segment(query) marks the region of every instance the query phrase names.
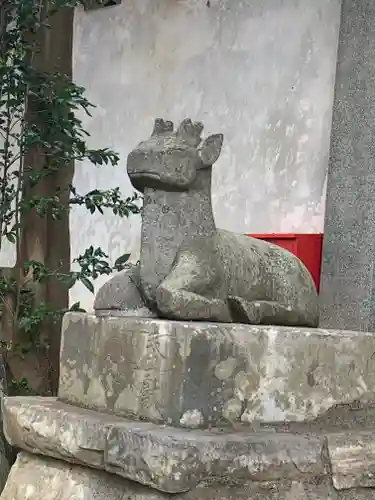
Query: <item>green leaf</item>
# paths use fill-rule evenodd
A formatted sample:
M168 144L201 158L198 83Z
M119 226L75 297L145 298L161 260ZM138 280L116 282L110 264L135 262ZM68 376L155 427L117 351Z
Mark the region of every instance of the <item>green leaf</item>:
M76 312L86 312L85 310L81 308L80 302L79 301L75 303L69 308L69 311Z
M129 254L124 254L116 259L114 265L116 268L121 266L126 263L129 259L131 254L127 253Z
M16 243L16 239L15 234L10 232L5 235L8 241L12 243Z
M76 276L72 276L64 280L65 284L67 285L68 289L72 288L75 284L77 280L77 278Z
M94 293L94 287L92 283L88 278L84 277L80 278L80 279L84 286L92 293Z

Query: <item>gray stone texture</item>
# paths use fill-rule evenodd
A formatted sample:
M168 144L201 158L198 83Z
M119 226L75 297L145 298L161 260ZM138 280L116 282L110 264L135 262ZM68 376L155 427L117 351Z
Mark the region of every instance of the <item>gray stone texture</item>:
M157 119L151 137L137 146L128 156L127 166L129 177L134 187L144 193L144 204L142 212L142 230L139 275L139 291L148 308L160 317L181 320L192 320L297 326L317 326L318 319L317 294L311 275L299 259L286 250L264 241L216 229L211 203L211 182L212 166L220 155L223 139L221 134L213 135L201 142L202 124L186 118L174 132L172 122ZM115 288L113 280L102 286L94 306L96 310L130 308L124 297L130 296L130 303L134 293L126 291L127 275L123 275L124 284Z
M137 486L118 477L99 471L72 465L49 458L32 456L26 453L20 453L12 469L6 486L0 497L1 500L118 500L165 500L166 496Z
M355 489L343 490L338 493L337 498L340 500L375 500L375 489L365 488L357 488Z
M359 487L368 487L375 488L375 451L374 434L373 430L364 430L357 432L345 432L328 435L328 450L332 473L333 484L337 490L344 490Z
M213 500L366 500L375 500L375 491L373 477L373 434L369 431L293 435L283 432L269 432L216 434L212 432L179 430L151 424L126 421L120 418L70 406L49 398L27 397L5 398L4 409L5 432L10 442L23 450L12 469L0 500L101 500Z
M207 431L180 430L146 423L137 423L109 415L73 407L52 399L32 397L13 397L6 399L4 404L5 432L8 440L12 445L32 453L42 454L70 462L104 470L164 492L175 493L190 491L202 484L209 484L216 487L229 485L240 487L250 481L275 481L283 479L299 479L302 474L305 480L327 474L323 457L324 438L313 435L296 435L272 432L244 433L215 433Z
M67 313L63 320L59 397L63 401L97 410L112 412L118 415L189 428L231 426L246 424L314 421L339 405L366 404L374 402L375 372L375 338L372 334L317 329L167 321L156 319L98 317L81 313Z
M375 245L375 161L373 146L373 124L375 120L375 108L373 104L375 96L375 33L373 28L375 20L375 3L371 0L342 0L342 20L340 30L331 141L331 148L327 189L327 197L324 239L322 277L320 292L321 302L320 323L321 327L371 331L375 329L374 271Z
M204 485L186 493L171 495L148 488L104 472L69 464L49 458L33 456L23 452L18 457L16 463L13 467L7 484L0 498L2 500L150 500L250 500L315 500L340 500L335 491L327 481L284 480L277 482L248 483L240 487L226 486L218 488L210 485ZM360 500L374 499L370 496L362 496Z
M103 315L131 316L150 317L156 317L156 313L152 313L150 309L146 307L140 293L140 288L139 270L138 266L132 266L132 268L118 273L107 282L106 286L100 288L95 298L95 308L98 316Z

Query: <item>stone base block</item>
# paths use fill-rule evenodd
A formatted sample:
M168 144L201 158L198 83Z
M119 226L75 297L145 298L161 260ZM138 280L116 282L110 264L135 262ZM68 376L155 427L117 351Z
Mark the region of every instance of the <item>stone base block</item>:
M117 415L188 428L204 428L261 422L265 423L313 421L337 405L362 404L375 400L375 336L371 333L252 325L176 322L141 318L98 318L93 315L78 313L67 313L64 318L61 357L59 398L63 401L101 411L113 412Z
M107 473L65 463L58 460L21 453L11 471L5 488L0 496L0 500L148 500L246 500L250 499L255 500L340 500L335 491L328 483L306 483L296 480L287 480L277 483L259 483L247 484L240 488L224 487L219 488L208 486L199 487L187 493L171 495L138 485ZM363 500L374 500L372 496L364 496Z
M52 399L18 397L5 399L4 416L5 433L11 444L23 450L12 470L0 500L69 500L213 500L366 500L375 500L375 429L321 434L291 434L284 432L220 433L198 430L184 430L147 423L127 421L121 418L73 407Z
M6 485L0 497L1 500L118 500L165 500L165 495L149 491L145 488L103 472L77 466L72 466L60 461L44 457L33 456L26 453L20 453L12 468Z
M198 430L194 431L159 426L155 424L129 421L116 417L70 406L48 398L15 397L4 400L4 429L7 438L12 445L32 453L41 454L69 462L103 470L168 493L180 493L189 491L206 483L219 488L229 484L238 487L247 482L309 479L318 477L325 478L327 473L326 450L324 437L313 435L296 435L272 432L246 433L216 433Z
M256 483L251 483L238 487L225 486L215 487L204 485L186 493L175 495L159 492L104 472L66 463L50 458L34 456L23 452L18 457L11 471L5 488L0 496L0 500L142 500L282 500L375 500L375 490L367 488L336 491L328 481L319 481L303 482L299 480L284 480L276 482Z

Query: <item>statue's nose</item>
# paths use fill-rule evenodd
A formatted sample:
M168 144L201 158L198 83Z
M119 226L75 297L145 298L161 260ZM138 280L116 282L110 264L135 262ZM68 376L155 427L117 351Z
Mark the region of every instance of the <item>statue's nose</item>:
M147 160L148 156L149 155L145 152L141 151L132 151L128 156L127 160L127 164L128 170L132 171L136 170Z

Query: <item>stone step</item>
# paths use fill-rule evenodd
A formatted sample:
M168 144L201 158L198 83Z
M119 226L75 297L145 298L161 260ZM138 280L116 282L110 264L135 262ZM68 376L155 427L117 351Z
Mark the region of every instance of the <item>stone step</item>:
M201 430L184 430L149 423L137 422L68 405L51 398L29 397L11 397L4 400L4 428L6 437L12 445L28 452L47 456L67 462L105 471L166 493L182 493L209 485L220 490L229 485L240 488L250 484L280 484L284 482L323 483L329 482L338 492L356 488L370 488L375 493L375 429L321 434L293 434L284 432L220 433Z
M141 500L291 500L375 500L375 490L367 489L337 492L328 481L316 481L306 482L296 479L286 479L277 482L255 483L249 483L239 487L201 485L186 493L172 495L155 490L104 472L75 465L68 464L59 460L33 455L24 452L18 455L16 463L12 468L6 487L0 496L1 500Z
M64 462L45 457L34 456L21 452L12 468L5 488L0 496L0 500L94 500L166 500L170 496L130 482L104 472L78 466L73 466Z
M121 416L180 427L205 428L257 422L310 422L323 416L338 405L365 404L375 400L375 335L371 333L283 327L165 321L156 319L106 317L100 318L84 313L69 313L64 316L61 356L59 398L64 401L101 411L109 411Z
M192 490L202 484L241 486L248 482L264 482L288 479L308 481L319 476L323 480L328 474L327 450L324 436L310 435L297 435L273 432L243 433L217 433L199 430L184 430L148 423L130 421L117 417L71 406L51 398L29 397L11 397L4 400L4 430L9 443L28 452L43 455L92 468L100 469L164 492L179 493Z

